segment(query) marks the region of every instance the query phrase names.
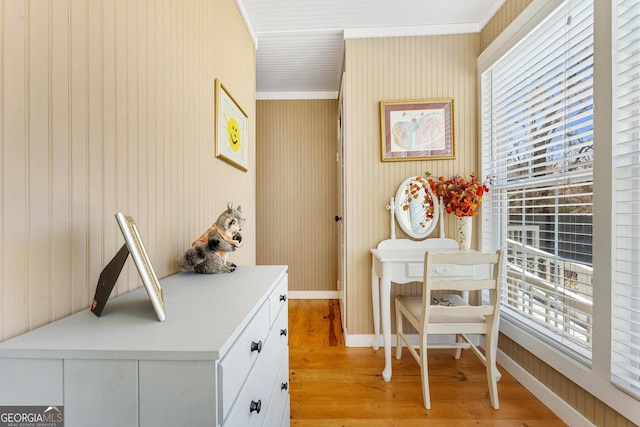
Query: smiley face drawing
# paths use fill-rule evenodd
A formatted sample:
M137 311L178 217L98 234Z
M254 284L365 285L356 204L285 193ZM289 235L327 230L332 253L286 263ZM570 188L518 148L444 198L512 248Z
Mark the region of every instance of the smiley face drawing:
M216 157L246 172L248 169L248 154L249 138L247 134L248 122L248 116L229 94L224 86L216 78L215 83L215 105L214 110L216 111L215 120L215 152Z
M226 127L228 135L228 141L230 148L235 152L239 152L241 145L241 130L238 123L234 117L228 118L225 113L225 119L227 123Z

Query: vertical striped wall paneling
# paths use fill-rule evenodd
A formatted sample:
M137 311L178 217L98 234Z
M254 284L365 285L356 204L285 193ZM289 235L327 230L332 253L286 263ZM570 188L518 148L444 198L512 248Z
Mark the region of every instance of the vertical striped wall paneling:
M499 10L485 26L480 34L480 45L481 53L489 45L533 0L507 0Z
M346 172L345 183L345 223L347 247L346 274L348 333L353 334L367 334L373 331L371 303L371 256L369 251L381 241L390 237L389 213L385 208L401 182L409 176L423 175L427 170L436 175L466 174L477 171L477 105L476 60L479 48L479 34L458 35L346 40L345 155ZM454 98L454 134L457 158L451 160L381 162L380 101L437 99ZM445 235L451 237L453 232L453 219L446 217ZM403 293L416 291L415 284L413 288L403 287ZM397 227L398 238L406 237Z
M250 146L250 169L248 174L215 159L213 140L214 78L220 78L249 115L250 141L255 137L255 49L233 0L161 0L72 0L64 1L4 1L0 3L0 125L1 180L0 193L0 341L89 307L100 272L124 242L113 215L119 210L134 217L158 277L176 273L175 258L214 220L230 200L243 204L248 215L244 247L232 256L237 263L255 264L255 150ZM113 293L121 294L142 285L134 265L128 260Z
M258 165L257 170L257 206L260 214L257 220L257 260L259 264L285 264L289 266L289 289L297 291L327 291L336 290L337 274L337 226L334 220L338 197L337 184L336 155L338 100L289 100L257 102L257 126L259 130L257 140Z

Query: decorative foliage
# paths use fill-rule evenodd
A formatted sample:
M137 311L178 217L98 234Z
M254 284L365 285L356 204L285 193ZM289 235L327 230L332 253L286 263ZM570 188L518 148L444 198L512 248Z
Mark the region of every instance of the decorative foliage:
M479 207L485 193L489 192L489 187L492 183L492 179L488 177L485 182L481 182L474 173L470 173L470 180L460 175L458 175L446 180L442 175L436 180L428 178L429 185L432 191L441 201L447 213L454 213L457 217L472 216L477 216ZM427 178L431 175L428 171L426 173Z
M427 181L424 177L416 176L410 183L405 191L406 196L407 196L405 201L402 205L402 209L405 211L409 211L412 201L422 202L421 206L424 211L425 219L427 222L432 220L434 215L433 210L433 205L431 202L429 194L426 190ZM426 223L420 222L421 227L426 227Z

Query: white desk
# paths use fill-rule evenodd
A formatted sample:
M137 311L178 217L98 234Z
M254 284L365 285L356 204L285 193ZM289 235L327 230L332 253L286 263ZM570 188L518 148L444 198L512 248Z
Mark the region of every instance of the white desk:
M390 299L391 283L402 284L413 282L423 282L424 256L426 250L451 251L458 251L458 245L455 240L443 238L433 238L420 241L414 241L406 239L392 239L382 241L376 249L371 249L372 257L372 298L375 334L373 348L378 349L378 339L380 331L380 320L382 320L382 330L385 359L385 367L382 374L385 381L390 381L392 373L391 358L391 303ZM468 271L454 270L447 265L435 266L434 275L463 277L474 274L473 270Z

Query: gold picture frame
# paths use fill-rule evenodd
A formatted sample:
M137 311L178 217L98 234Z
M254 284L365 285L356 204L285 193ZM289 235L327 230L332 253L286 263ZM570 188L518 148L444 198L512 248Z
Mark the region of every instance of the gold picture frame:
M381 161L399 161L449 159L455 159L453 98L438 99L399 101L380 101L381 137Z
M215 153L216 157L244 171L248 171L248 150L249 146L248 135L248 116L219 80L215 78Z

